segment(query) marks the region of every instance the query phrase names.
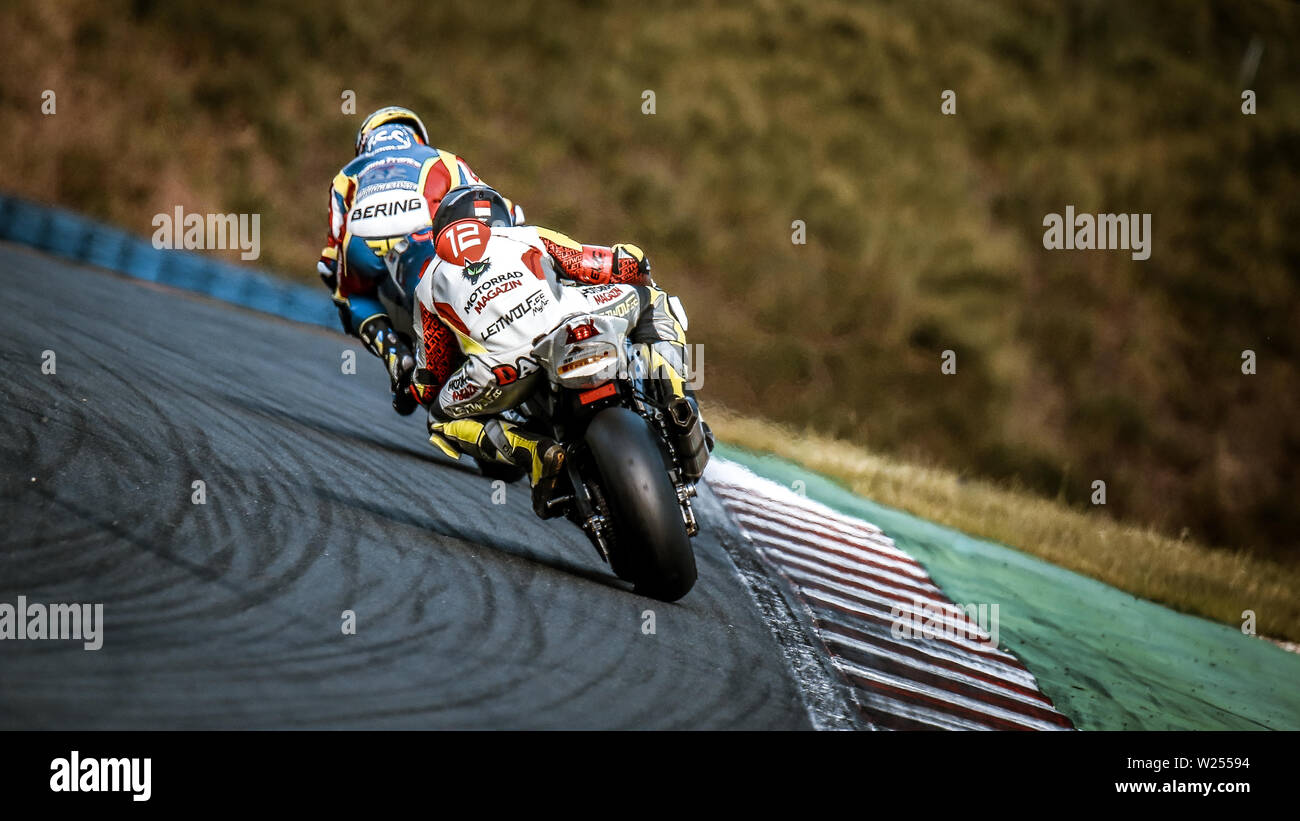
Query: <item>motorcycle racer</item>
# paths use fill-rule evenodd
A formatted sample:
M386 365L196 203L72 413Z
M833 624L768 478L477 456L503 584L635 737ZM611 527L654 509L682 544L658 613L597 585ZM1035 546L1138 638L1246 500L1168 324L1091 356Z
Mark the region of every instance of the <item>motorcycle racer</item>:
M668 401L687 401L685 378L685 332L667 294L654 284L645 254L634 245L591 246L545 228L513 225L507 201L488 186L477 184L447 192L430 228L437 255L430 258L416 288L415 337L418 341L411 395L428 409L429 441L454 458L461 454L509 464L529 471L536 514L547 519L546 504L563 463L564 449L549 437L526 430L502 416L528 397L541 370L529 356L537 327L554 328L575 312L624 316L632 327L629 337L651 373L663 381ZM498 301L514 304L505 310Z
M355 143L355 158L340 170L332 182L329 199L327 238L317 268L336 305L344 331L362 340L369 351L383 362L390 378L394 409L405 416L417 407L412 395L406 390L415 361L412 351L397 337L391 320L376 294L379 283L387 274L382 257L400 238L428 227L442 199L450 189L481 182L462 158L430 145L426 126L412 110L390 105L373 112L360 124Z

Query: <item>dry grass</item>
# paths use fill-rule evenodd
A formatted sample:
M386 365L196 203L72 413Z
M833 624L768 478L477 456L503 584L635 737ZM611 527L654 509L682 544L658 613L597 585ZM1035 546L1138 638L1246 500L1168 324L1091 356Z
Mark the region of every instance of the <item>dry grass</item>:
M1243 609L1256 612L1258 633L1300 641L1299 568L1240 552L1230 552L1117 522L1104 514L1083 511L1013 488L966 478L948 470L911 464L874 454L854 444L736 414L718 405L707 406L709 422L721 440L749 450L775 454L833 479L866 498L972 535L1012 546L1050 562L1175 609L1239 627Z

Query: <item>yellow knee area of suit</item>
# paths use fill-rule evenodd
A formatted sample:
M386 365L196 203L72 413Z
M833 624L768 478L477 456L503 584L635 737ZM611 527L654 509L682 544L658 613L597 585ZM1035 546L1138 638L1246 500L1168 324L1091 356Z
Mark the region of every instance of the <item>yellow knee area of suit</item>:
M458 459L460 454L439 432L431 432L429 438L430 443L439 449L450 458Z
M487 450L481 445L485 426L484 422L472 418L436 423L431 428L429 441L452 458L458 458L464 450L456 447L456 443L474 447L481 452ZM531 481L535 484L541 475L543 468L539 443L535 437L519 432L511 423L503 422L501 428L512 449L521 449L529 455ZM500 459L511 464L518 464L513 460L508 458L505 454L501 454Z
M430 442L452 458L457 458L461 455L462 451L454 446L453 442L457 442L478 447L484 428L483 423L473 419L464 419L437 423L431 426L430 437Z

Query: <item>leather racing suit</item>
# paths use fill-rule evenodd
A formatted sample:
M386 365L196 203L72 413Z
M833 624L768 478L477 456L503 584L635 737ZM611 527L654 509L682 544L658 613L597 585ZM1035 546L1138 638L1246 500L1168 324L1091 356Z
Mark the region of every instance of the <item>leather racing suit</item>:
M395 123L378 126L366 135L360 153L339 171L330 186L327 239L317 269L331 291L344 331L363 340L368 350L384 362L395 396L394 407L405 414L416 407L404 393L414 362L413 354L399 339L377 293L381 281L388 276L383 257L395 243L408 234L427 228L441 200L450 188L481 182L464 160L449 152L425 145L411 126Z
M654 284L645 255L635 245L594 246L581 244L562 234L535 226L490 227L475 219L462 219L448 225L436 239L437 252L416 288L415 330L418 342L411 394L428 409L430 442L454 458L460 453L526 468L535 487L544 468L542 457L553 440L522 429L498 415L528 398L541 371L529 357L536 328L552 329L574 312L625 316L632 329L628 335L652 372L662 379L673 398L685 396L685 331L668 303L668 295ZM509 310L492 304L498 300L510 304ZM526 314L531 321L515 323Z

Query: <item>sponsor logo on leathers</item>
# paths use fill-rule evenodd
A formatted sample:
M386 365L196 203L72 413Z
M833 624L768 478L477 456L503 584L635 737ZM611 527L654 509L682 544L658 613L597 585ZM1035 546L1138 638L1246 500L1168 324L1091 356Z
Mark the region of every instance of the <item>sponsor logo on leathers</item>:
M478 279L491 269L491 262L487 258L479 261L467 263L463 268L462 273L472 284L476 284Z
M515 306L486 327L481 336L485 340L500 332L530 311L534 313L541 313L548 303L546 295L540 291L532 294L523 302Z
M420 197L415 197L408 200L388 203L383 203L362 207L354 208L350 216L352 220L368 219L379 216L393 216L418 210L424 202Z
M477 313L482 313L483 308L496 296L518 287L523 276L522 272L509 272L494 276L476 287L469 296L463 308L463 313L468 313L471 308L475 308Z
M507 386L538 371L540 367L535 361L527 357L517 358L514 365L504 364L493 366L492 371L498 385Z

